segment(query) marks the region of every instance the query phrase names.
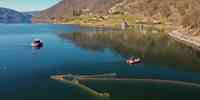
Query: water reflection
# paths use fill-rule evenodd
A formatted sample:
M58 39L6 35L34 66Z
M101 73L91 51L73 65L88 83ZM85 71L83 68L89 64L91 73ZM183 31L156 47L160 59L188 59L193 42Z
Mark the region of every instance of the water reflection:
M107 31L109 30L103 31L78 32L72 33L67 33L59 34L59 36L65 39L70 41L77 46L81 48L86 49L90 51L101 52L107 49L111 50L112 52L120 55L123 57L131 56L133 55L142 58L145 64L153 65L157 65L165 67L172 67L177 69L184 70L200 71L199 64L200 66L200 59L199 61L200 54L190 48L178 43L175 41L170 39L165 35L162 33L156 33L155 31L151 31L147 34L139 32L131 32L127 31L125 32L117 30L113 30Z

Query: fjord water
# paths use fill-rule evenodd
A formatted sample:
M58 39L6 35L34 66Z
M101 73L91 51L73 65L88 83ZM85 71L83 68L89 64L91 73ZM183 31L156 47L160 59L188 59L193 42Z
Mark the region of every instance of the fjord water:
M82 90L64 83L58 82L49 78L51 75L64 74L92 74L117 73L118 77L144 79L156 79L167 80L182 81L196 83L200 83L200 56L198 52L193 50L170 39L166 36L153 33L148 35L138 32L123 32L116 30L97 31L100 29L81 27L74 25L39 24L10 24L6 25L2 24L0 30L0 95L0 99L5 100L98 100L101 99L88 94ZM109 92L111 95L110 100L164 100L175 99L187 100L193 98L199 98L200 88L192 86L162 83L131 81L95 81L91 82L85 82L86 85L96 90L104 92ZM33 38L40 38L44 43L44 47L40 49L35 49L29 46ZM142 58L142 63L137 65L130 65L126 64L126 58L130 56L134 56Z

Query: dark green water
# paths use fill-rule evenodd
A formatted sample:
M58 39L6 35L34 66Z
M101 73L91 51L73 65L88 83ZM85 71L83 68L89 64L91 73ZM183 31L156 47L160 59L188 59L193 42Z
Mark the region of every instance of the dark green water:
M27 24L3 25L2 23L0 30L0 99L3 100L101 100L101 98L95 97L75 87L49 79L50 75L63 74L92 74L113 73L117 73L118 77L131 78L143 78L152 79L171 80L191 82L196 83L200 83L200 53L193 50L172 40L165 36L149 32L151 35L146 35L136 32L120 32L116 30L106 30L90 28L80 28L79 26L69 25ZM101 82L94 81L84 83L90 87L99 91L105 91L111 94L110 100L189 100L200 99L199 92L200 94L200 87L187 86L181 85L148 82L126 81L107 81ZM139 57L143 60L143 64L128 66L125 61L128 56L135 56ZM45 42L44 47L40 49L34 49L29 46L33 38L40 38Z

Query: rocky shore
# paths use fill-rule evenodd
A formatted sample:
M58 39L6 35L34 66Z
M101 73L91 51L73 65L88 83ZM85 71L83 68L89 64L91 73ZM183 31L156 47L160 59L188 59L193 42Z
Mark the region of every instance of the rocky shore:
M198 36L193 36L185 34L184 34L178 30L174 30L176 31L173 31L167 34L169 35L169 36L177 41L181 42L182 43L195 49L200 50L200 38L199 40L200 37Z

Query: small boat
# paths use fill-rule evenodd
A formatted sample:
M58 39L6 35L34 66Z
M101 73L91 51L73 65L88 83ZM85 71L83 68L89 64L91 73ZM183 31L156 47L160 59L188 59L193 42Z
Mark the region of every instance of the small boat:
M136 59L131 58L126 61L128 64L136 64L141 63L141 62L140 58L136 58Z
M35 48L39 48L43 47L43 42L42 41L38 39L34 39L32 43L31 42L31 46Z

